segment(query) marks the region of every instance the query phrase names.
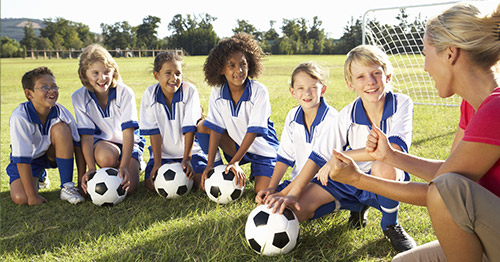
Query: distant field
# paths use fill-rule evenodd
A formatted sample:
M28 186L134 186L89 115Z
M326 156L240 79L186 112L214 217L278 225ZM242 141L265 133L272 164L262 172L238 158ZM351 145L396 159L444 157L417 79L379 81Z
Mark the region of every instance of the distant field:
M21 85L21 77L25 72L38 66L48 66L54 73L60 89L59 102L73 112L70 95L81 86L77 72L78 60L43 60L1 59L1 134L0 213L0 260L5 261L108 261L112 260L127 261L246 261L389 261L395 254L388 241L384 239L380 226L380 213L374 209L370 210L368 228L356 231L346 227L348 212L341 212L301 224L301 233L298 246L290 254L271 258L256 255L247 247L244 235L244 227L247 216L255 206L253 184L248 184L242 199L229 205L219 206L209 200L203 192L195 192L184 198L167 201L145 190L142 176L140 191L114 208L100 208L88 202L75 206L59 200L59 179L56 171L50 171L51 187L40 192L49 203L37 207L17 206L10 201L8 181L5 169L9 162L10 140L8 119L15 107L25 100ZM264 73L258 80L268 87L272 106L272 119L280 138L286 114L297 102L289 95L288 86L290 75L295 66L304 61L314 60L328 70L329 74L326 101L339 111L356 97L345 85L343 78L343 63L346 56L270 56L265 59ZM458 124L459 114L458 108L416 105L414 109L413 142L410 152L423 157L441 159L446 159ZM124 82L135 90L138 109L145 88L156 82L152 75L152 58L122 58L117 61ZM401 204L399 221L419 244L434 240L434 234L425 208ZM209 87L204 81L202 70L205 57L186 57L184 71L186 80L197 86L204 109L208 110ZM250 169L244 165L244 169L247 173Z

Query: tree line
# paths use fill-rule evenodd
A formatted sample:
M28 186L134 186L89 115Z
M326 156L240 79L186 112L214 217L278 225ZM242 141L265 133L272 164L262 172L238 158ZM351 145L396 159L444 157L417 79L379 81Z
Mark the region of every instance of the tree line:
M100 43L108 49L182 49L189 55L207 55L220 39L215 32L212 24L217 18L208 14L194 15L186 15L176 14L168 25L171 35L161 39L157 35L161 18L154 16L146 16L140 25L132 26L127 21L117 22L113 24L101 24L101 34L92 33L87 25L70 21L63 18L49 19L43 19L45 27L40 29L40 37L36 36L33 29L30 25L24 27L24 38L19 42L4 36L1 40L1 57L18 57L22 55L24 49L29 50L33 49L46 50L80 49L92 43ZM276 21L272 20L268 30L260 31L246 20L236 20L236 26L232 29L233 33L245 32L252 35L259 41L264 52L274 54L344 54L362 42L362 23L361 18L351 19L344 28L344 33L340 39L333 39L326 34L320 19L316 16L310 21L304 18L284 19L279 29L281 34L275 29ZM401 30L411 27L405 9L401 9L396 19L400 22L396 25L380 25L376 19L368 22L393 31ZM413 24L422 23L418 17ZM407 32L411 34L416 32Z

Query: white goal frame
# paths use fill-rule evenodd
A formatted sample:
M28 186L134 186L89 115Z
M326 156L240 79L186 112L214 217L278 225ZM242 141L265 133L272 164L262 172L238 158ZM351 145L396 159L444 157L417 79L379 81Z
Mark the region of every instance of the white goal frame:
M388 54L394 68L394 73L392 79L393 90L410 96L415 104L433 105L456 106L460 105L461 99L456 95L449 98L443 99L439 97L434 86L434 82L424 69L423 42L425 23L429 18L440 13L445 9L461 1L453 1L439 3L391 7L372 9L366 11L363 16L362 27L362 43L374 45L378 46ZM409 26L404 28L395 28L397 21L396 16L399 14L401 9L405 9L408 16L407 21ZM389 19L393 19L392 23L383 22L381 19ZM425 18L420 18L424 12ZM373 21L379 22L379 27ZM418 16L412 15L418 12ZM416 24L417 20L422 23Z

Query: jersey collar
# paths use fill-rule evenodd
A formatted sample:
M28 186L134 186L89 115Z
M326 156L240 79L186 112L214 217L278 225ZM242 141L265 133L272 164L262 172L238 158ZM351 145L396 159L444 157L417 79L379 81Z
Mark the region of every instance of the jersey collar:
M294 121L304 126L306 137L307 143L311 143L313 136L314 138L314 133L315 127L319 125L323 120L325 116L326 112L328 112L328 106L325 101L323 97L320 98L320 103L314 120L310 128L310 133L308 132L304 122L304 113L303 109L299 105L299 108L296 113Z
M245 88L243 93L239 101L250 101L251 94L251 90L252 84L249 78L247 78L245 82ZM232 101L232 99L229 86L227 82L222 86L221 90L221 94L222 98L228 100Z
M25 106L29 121L32 123L37 124L43 125L43 124L40 119L32 102L31 101L27 101L29 102L26 102ZM51 119L59 117L59 112L57 106L53 106L50 111L47 120L47 124Z
M155 90L154 101L164 105L167 106L166 100L161 88L161 85L158 83ZM182 88L183 90L183 84L182 82L180 86L178 89L174 94L172 98L171 105L172 105L178 102L182 101L183 95Z
M358 98L354 103L352 113L352 121L357 124L372 126L365 112L361 98ZM385 120L393 115L396 111L397 105L397 101L395 95L391 91L387 92L385 97L383 113L381 121L385 121Z

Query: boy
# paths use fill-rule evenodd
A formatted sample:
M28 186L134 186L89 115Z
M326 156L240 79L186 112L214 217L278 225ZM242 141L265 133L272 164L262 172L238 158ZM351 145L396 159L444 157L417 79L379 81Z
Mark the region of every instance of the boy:
M73 117L69 111L57 102L59 88L56 84L54 74L46 67L40 67L27 72L22 78L22 83L25 95L28 101L20 104L13 112L10 119L11 153L10 157L11 161L6 170L10 178L10 193L12 201L17 204L39 205L47 201L38 194L38 180L47 174L44 168L58 168L61 182L61 191L60 198L74 204L85 201L72 182L73 172L73 155L75 151L73 143L80 141Z

